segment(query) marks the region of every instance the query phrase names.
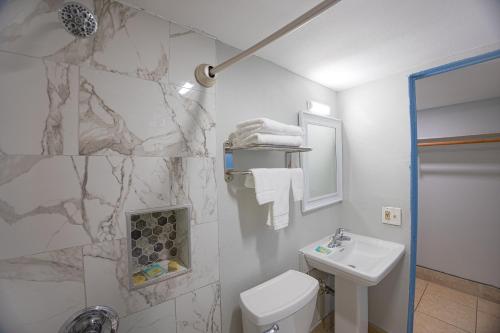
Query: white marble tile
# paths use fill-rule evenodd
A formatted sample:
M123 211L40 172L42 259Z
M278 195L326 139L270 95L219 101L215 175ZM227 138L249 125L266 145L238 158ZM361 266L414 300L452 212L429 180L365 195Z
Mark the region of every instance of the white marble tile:
M214 284L196 290L192 292L176 298L177 328L177 333L197 333L201 332L208 333L221 333L220 293L220 288L219 284Z
M0 52L0 98L2 105L0 115L0 150L7 154L30 154L35 155L44 154L64 154L69 155L78 153L78 67L65 64L59 64L39 59Z
M175 88L161 82L154 82L101 71L82 68L80 80L80 129L79 133L80 155L109 155L116 154L140 156L215 156L215 107L214 96L191 90L182 95L177 92Z
M11 258L45 251L121 238L125 237L126 228L124 211L160 207L178 204L193 204L194 223L201 223L213 220L216 216L216 197L215 184L209 178L214 172L214 162L212 158L205 159L187 158L167 159L152 157L91 156L93 157L76 156L72 157L66 156L45 157L39 156L0 156L0 258Z
M0 332L11 333L53 333L57 331L67 318L77 311L85 307L85 300L83 274L82 248L77 247L30 256L0 261Z
M186 87L191 87L198 90L206 90L213 93L216 88L204 88L196 82L194 75L195 68L200 64L216 65L216 55L215 40L171 22L170 35L170 62L171 66L170 73L170 82L183 87L187 83Z
M120 319L119 326L119 333L163 333L176 332L175 304L174 299L153 307Z
M87 155L121 154L126 155L159 156L176 156L187 152L187 148L170 109L166 107L161 86L157 83L105 72L86 69L82 68L80 82L80 105L79 109L80 117L80 154Z
M92 237L83 225L82 214L82 188L79 177L75 170L84 167L85 159L78 157L72 158L64 156L47 157L31 156L3 156L0 161L0 258L12 258L30 254L84 244L91 242Z
M103 304L110 305L122 316L126 316L160 304L180 295L205 285L218 281L219 271L218 239L217 222L194 226L191 231L192 235L191 245L192 249L192 271L182 275L136 290L128 290L126 240L119 240L84 246L84 256L85 277L86 285L86 293L88 305Z
M166 85L164 81L159 82L163 89L168 107L173 111L175 121L178 125L186 144L188 152L182 156L216 156L216 137L215 132L216 120L216 114L215 95L206 91L200 91L193 89L188 89L173 85Z
M192 215L193 222L197 224L217 221L217 198L216 193L217 189L215 179L215 159L209 158L177 158L171 160L169 168L173 172L172 193L175 198L174 204L183 204L187 203L193 206Z
M90 58L90 64L93 68L135 76L145 79L157 81L167 76L169 64L168 60L169 46L169 22L147 13L132 8L115 1L95 1L99 20L99 28L94 39L93 53Z
M24 1L8 1L0 13L0 50L4 50L37 57L43 57L59 62L88 65L98 69L130 75L150 80L159 80L167 76L168 71L169 35L170 23L147 13L124 5L118 2L109 0L88 0L80 2L93 10L98 18L98 30L93 37L85 39L76 39L65 31L57 16L57 11L63 4L63 0L48 1L40 0L28 0Z
M144 157L134 157L133 159L136 170L133 175L133 190L127 199L126 210L132 210L146 208L162 207L170 205L193 205L192 219L195 224L207 223L215 221L217 217L217 198L215 178L215 158L178 158L168 159ZM125 223L120 226L125 231Z

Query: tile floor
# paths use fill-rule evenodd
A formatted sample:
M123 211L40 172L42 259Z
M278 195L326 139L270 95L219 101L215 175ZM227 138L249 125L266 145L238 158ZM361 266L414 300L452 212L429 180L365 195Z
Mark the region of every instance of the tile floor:
M311 333L334 333L335 327L334 329L335 324L334 317L335 316L334 312L333 312L323 319L321 323L317 326L315 328ZM369 324L368 333L384 333L386 332L382 330L374 325L370 323Z
M416 283L414 310L415 310L414 333L500 333L500 304L496 303L430 282L417 278Z

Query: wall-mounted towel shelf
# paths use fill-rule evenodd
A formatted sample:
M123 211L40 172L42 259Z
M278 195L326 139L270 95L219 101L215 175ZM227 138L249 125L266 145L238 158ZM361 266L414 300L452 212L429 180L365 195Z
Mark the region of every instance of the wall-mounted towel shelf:
M285 164L287 167L291 167L290 153L310 152L313 148L307 147L278 146L276 145L266 145L238 146L233 146L230 141L226 141L223 146L224 156L224 178L226 182L232 181L235 175L246 175L252 173L248 170L235 170L234 168L233 151L278 151L285 152Z

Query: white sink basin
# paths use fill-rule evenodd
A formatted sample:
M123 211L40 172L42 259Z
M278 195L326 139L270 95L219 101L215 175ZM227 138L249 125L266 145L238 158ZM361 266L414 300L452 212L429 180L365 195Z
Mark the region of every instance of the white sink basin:
M347 236L351 237L351 241L342 241L341 247L330 248L326 245L330 242L331 236L325 238L309 245L300 250L305 256L307 263L311 266L317 269L352 281L357 284L364 286L372 286L378 284L393 268L402 257L404 253L404 245L397 243L382 240L350 233L343 233Z
M344 233L344 235L350 237L350 241L342 241L341 246L333 248L327 248L332 236L324 238L305 247L299 251L300 256L303 256L308 265L321 271L335 275L335 333L366 333L368 329L368 287L378 284L394 267L404 254L404 245L396 243L350 233Z

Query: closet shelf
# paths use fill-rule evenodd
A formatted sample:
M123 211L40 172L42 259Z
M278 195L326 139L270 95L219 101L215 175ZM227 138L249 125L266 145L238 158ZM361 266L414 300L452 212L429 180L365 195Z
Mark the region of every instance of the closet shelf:
M285 164L289 169L291 166L291 160L289 154L294 153L307 152L312 151L312 148L308 147L283 146L275 145L262 145L240 146L233 146L229 140L224 143L224 178L226 182L232 181L234 175L247 175L252 173L248 170L234 170L233 152L238 151L279 151L285 153Z
M419 139L417 145L419 147L445 146L450 145L458 145L475 144L492 143L496 143L500 142L500 133L488 133L484 134L453 137L432 138L428 139Z

